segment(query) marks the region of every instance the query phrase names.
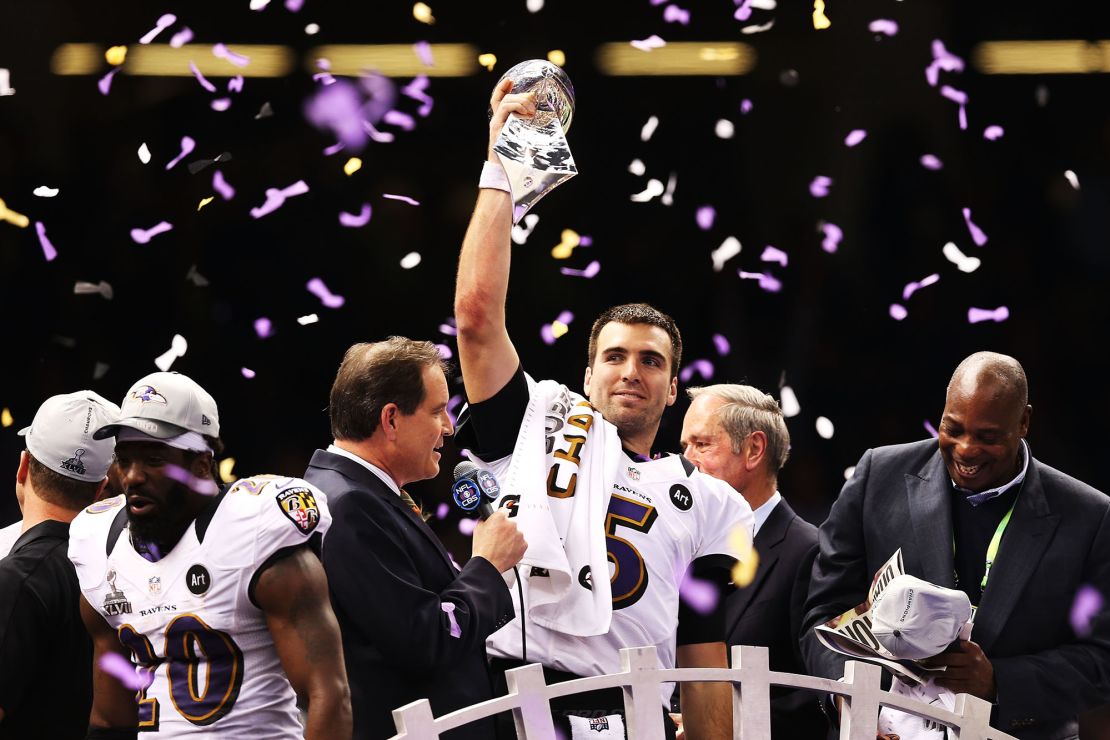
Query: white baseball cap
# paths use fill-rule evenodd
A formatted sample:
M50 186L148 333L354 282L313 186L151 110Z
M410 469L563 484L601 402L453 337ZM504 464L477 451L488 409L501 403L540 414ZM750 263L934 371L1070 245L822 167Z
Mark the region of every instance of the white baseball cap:
M971 606L968 596L962 591L940 587L910 575L899 575L893 579L875 600L871 611L872 631L878 642L897 658L917 660L938 655L957 639L961 629L971 619Z
M188 376L174 372L155 372L146 376L135 383L123 400L121 413L117 418L110 420L96 430L94 437L100 439L117 435L120 427L130 427L158 439L166 439L190 432L213 437L219 437L219 424L217 407L213 397Z
M64 476L86 482L98 482L104 479L113 460L114 440L97 438L93 433L103 425L119 417L121 408L89 389L76 392L52 396L40 406L30 426L20 430L18 434L26 437L26 448L39 463Z

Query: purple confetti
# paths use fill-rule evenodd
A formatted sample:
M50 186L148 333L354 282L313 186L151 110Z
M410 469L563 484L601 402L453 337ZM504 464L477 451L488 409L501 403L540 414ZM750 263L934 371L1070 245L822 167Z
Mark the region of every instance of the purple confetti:
M1009 309L1005 306L1001 306L995 309L984 309L972 307L968 309L968 322L973 324L988 321L1001 322L1007 320L1010 314Z
M272 323L270 319L266 317L260 317L254 321L253 327L258 337L263 339L272 336L273 332L272 327Z
M831 254L837 252L840 243L843 237L843 233L839 226L832 223L823 222L818 226L825 236L822 242L822 249Z
M228 91L238 93L242 92L244 85L244 77L241 75L237 75L229 80L228 85Z
M738 6L734 14L734 19L743 22L748 20L752 16L751 1L753 0L735 0Z
M902 321L908 316L908 312L904 306L895 303L890 305L889 310L889 314L895 321Z
M250 213L253 218L257 219L269 214L283 206L286 199L290 197L307 193L309 189L307 185L302 179L284 189L267 188L266 192L266 200L261 207L251 209Z
M428 67L434 66L434 60L431 45L426 41L418 41L413 46L415 52L421 63Z
M895 21L887 19L876 19L869 24L869 30L873 33L880 33L891 37L896 35L899 29L898 25Z
M221 112L228 110L230 107L232 102L230 98L219 98L211 101L210 105L212 109Z
M116 679L129 691L139 691L149 687L153 681L153 671L143 671L144 675L140 675L140 670L126 658L115 652L106 652L101 654L98 663L100 670Z
M743 99L740 104L740 111L742 115L747 115L753 108L753 102L749 99Z
M760 258L762 262L772 262L777 263L784 267L788 266L788 255L781 250L771 245L766 245Z
M934 155L930 154L923 154L920 159L920 164L927 169L932 170L940 170L943 166L941 160Z
M707 359L696 359L680 371L680 380L684 383L688 383L696 372L705 380L712 380L714 373L714 367L711 361Z
M435 346L441 358L446 361L452 359L453 355L453 352L449 346L443 343L435 344Z
M335 84L321 88L305 102L304 113L309 122L319 129L331 131L341 143L354 149L360 149L366 145L368 137L363 127L362 104L361 94L355 85L345 80L340 80Z
M345 212L339 212L339 221L342 226L352 228L356 228L364 226L371 220L372 209L370 203L364 203L358 215Z
M579 242L579 247L591 247L593 243L592 237L588 235L580 235Z
M441 609L446 614L449 624L450 637L455 638L461 638L462 632L454 613L455 609L455 604L450 602L441 602Z
M113 69L104 76L98 80L98 89L102 95L108 95L114 75L118 73L119 69L118 67Z
M742 270L738 270L738 275L743 279L751 279L758 280L760 288L768 292L780 292L783 284L770 273L756 272L747 272Z
M307 290L317 296L325 307L337 309L343 306L345 302L345 298L339 295L332 293L326 286L321 278L315 277L308 281L306 285Z
M816 176L809 186L809 191L814 198L822 198L827 196L829 187L833 183L832 179L826 176Z
M194 35L192 31L187 27L185 27L171 37L170 46L173 48L180 48L193 39Z
M968 101L968 97L966 92L959 90L948 85L945 85L940 88L940 92L942 96L960 105L966 105Z
M669 23L676 22L685 25L689 25L690 15L689 11L683 9L675 5L668 5L664 10L663 17L664 21Z
M477 520L468 517L464 517L459 520L458 527L459 532L465 536L472 536L477 524Z
M926 419L923 423L925 430L929 433L931 437L936 438L940 435L938 433L931 421Z
M342 142L338 142L332 145L325 148L322 153L326 156L331 156L343 150L345 146Z
M383 194L383 198L401 201L413 206L420 206L420 202L408 196L392 194Z
M316 66L320 69L326 71L331 71L331 62L326 58L320 58L316 60Z
M1004 133L1004 129L998 125L991 125L986 128L983 134L984 138L990 141L995 141L1002 137Z
M231 200L234 196L236 191L231 185L227 183L221 171L217 169L213 175L212 186L225 201Z
M433 99L425 92L429 86L429 78L425 75L419 75L413 79L410 83L401 89L402 94L421 103L417 112L420 117L425 117L430 114L433 106Z
M844 142L848 148L854 147L863 141L867 135L867 131L860 129L856 129L849 132Z
M939 81L939 71L962 72L964 68L964 63L963 59L948 52L945 48L943 42L938 39L932 42L932 52L934 59L924 72L929 86L936 87Z
M645 52L649 52L655 48L660 48L666 45L666 43L662 38L654 34L647 38L640 40L631 40L630 45L637 49Z
M720 334L714 334L712 338L718 352L721 356L725 356L729 354L731 349L730 343L726 337Z
M1101 593L1091 585L1082 585L1077 592L1070 613L1069 620L1073 630L1078 637L1087 637L1092 631L1091 623L1094 617L1103 609L1104 599Z
M163 14L157 21L155 26L143 36L139 39L139 43L145 45L150 43L165 29L177 21L177 17L172 14Z
M439 325L438 330L442 335L454 337L457 336L457 325L455 319L452 317L448 317L445 321Z
M256 377L256 372L253 370L246 367L242 367L241 372L242 376L247 379L252 379Z
M932 274L918 282L911 282L904 286L903 293L903 299L908 301L911 295L919 289L936 283L940 278L939 274Z
M180 466L167 462L161 467L165 475L199 494L211 496L218 494L220 489L213 480L206 478L199 478L195 476L188 470Z
M173 226L169 222L163 221L149 229L145 230L137 228L132 229L130 233L132 240L139 244L147 244L153 237L165 232L172 230Z
M53 261L57 256L57 251L48 238L46 234L46 226L41 222L36 221L35 226L40 244L47 262Z
M987 243L988 238L985 234L971 219L971 213L970 208L964 207L962 211L965 222L975 244L980 247Z
M289 12L293 13L297 13L302 9L304 4L304 0L285 0L285 7Z
M440 520L445 519L449 512L449 507L447 503L441 502L437 507L435 514L436 518Z
M250 62L250 58L244 55L239 54L232 51L223 43L217 43L212 48L212 54L218 58L221 58L240 68L248 66Z
M710 614L716 609L720 596L717 588L712 582L696 578L688 572L679 588L681 600L693 610L703 615Z
M388 143L394 141L395 137L392 133L380 131L368 120L361 121L362 128L369 136L371 140L381 143Z
M383 120L386 124L394 125L406 131L412 131L415 127L415 121L412 116L397 110L390 110L385 113Z
M171 169L194 150L196 145L195 141L190 136L184 136L181 141L181 151L177 157L176 157L167 164L165 168L167 171Z
M189 67L194 76L202 87L207 91L211 93L216 93L217 89L215 85L205 78L193 61L190 59Z
M464 400L464 396L461 394L457 394L450 397L447 404L446 410L453 426L457 426L457 417L456 412L459 406L463 404ZM461 453L465 456L467 454L465 450Z
M707 231L711 229L715 220L716 212L712 206L706 205L698 208L696 212L696 222L700 229Z
M568 267L561 267L560 270L563 275L582 277L587 279L595 277L600 271L601 266L599 261L595 260L588 264L586 268L580 270Z
M336 80L330 72L320 72L314 74L312 78L314 81L321 82L325 86L331 85L336 83Z

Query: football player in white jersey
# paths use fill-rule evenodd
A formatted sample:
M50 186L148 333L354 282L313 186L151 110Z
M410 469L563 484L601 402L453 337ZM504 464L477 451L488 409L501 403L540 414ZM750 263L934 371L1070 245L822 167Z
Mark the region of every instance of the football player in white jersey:
M72 523L69 555L76 568L82 593L82 616L94 642L94 695L88 738L135 738L140 731L170 738L202 736L225 738L342 738L351 736L350 703L338 626L330 606L324 569L313 550L331 522L323 493L301 479L273 476L246 478L219 490L212 459L220 447L217 409L213 398L191 379L176 373L154 373L136 382L123 401L121 418L95 432L98 437L116 436L116 457L125 494L90 505ZM298 697L307 710L307 723L302 729L297 706ZM123 658L136 664L134 681Z
M521 441L535 410L546 418L546 470L540 470L553 510L572 496L603 497L605 512L603 526L612 600L611 622L607 633L576 637L526 620L523 638L519 618L490 638L488 649L493 657L522 660L526 641L527 660L543 662L552 681L619 670L618 648L656 644L663 667L727 667L723 601L707 615L680 605L679 584L689 567L697 577L725 586L739 549L730 537L744 529L749 542L753 515L743 498L726 484L702 474L681 456L652 458L652 448L664 409L675 402L682 339L671 318L644 303L619 306L605 312L593 325L584 382L588 404L571 391L527 378L505 324L513 206L506 179L491 148L510 114L528 118L537 110L530 94L512 94L508 79L495 90L491 103L490 148L477 203L461 250L455 300L460 363L469 406L455 439L498 472L506 472L523 447ZM684 684L682 702L687 737L731 737L731 691L727 684ZM606 476L590 475L588 458L615 431L622 457ZM522 576L529 587L549 574L534 567ZM580 570L580 587L592 592L597 576ZM525 530L532 551L534 538ZM580 723L568 722L575 733Z

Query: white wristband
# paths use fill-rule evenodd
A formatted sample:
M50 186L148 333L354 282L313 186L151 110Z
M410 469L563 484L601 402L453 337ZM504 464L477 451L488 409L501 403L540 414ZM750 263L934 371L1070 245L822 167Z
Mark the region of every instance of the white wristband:
M511 190L508 178L503 168L499 163L495 163L488 160L484 162L479 182L479 187L483 189L495 189L510 193Z

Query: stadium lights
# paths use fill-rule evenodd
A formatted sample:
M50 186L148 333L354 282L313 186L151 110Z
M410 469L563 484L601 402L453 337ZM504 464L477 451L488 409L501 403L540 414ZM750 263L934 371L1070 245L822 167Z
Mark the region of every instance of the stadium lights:
M595 59L599 70L604 74L612 76L699 76L744 75L754 67L756 54L753 48L741 42L723 41L700 41L696 42L669 42L664 46L645 51L632 47L628 42L613 42L601 44L598 48Z
M973 63L980 72L987 74L1085 74L1110 72L1110 41L1056 40L1037 41L998 41L984 42L975 47L972 54Z

